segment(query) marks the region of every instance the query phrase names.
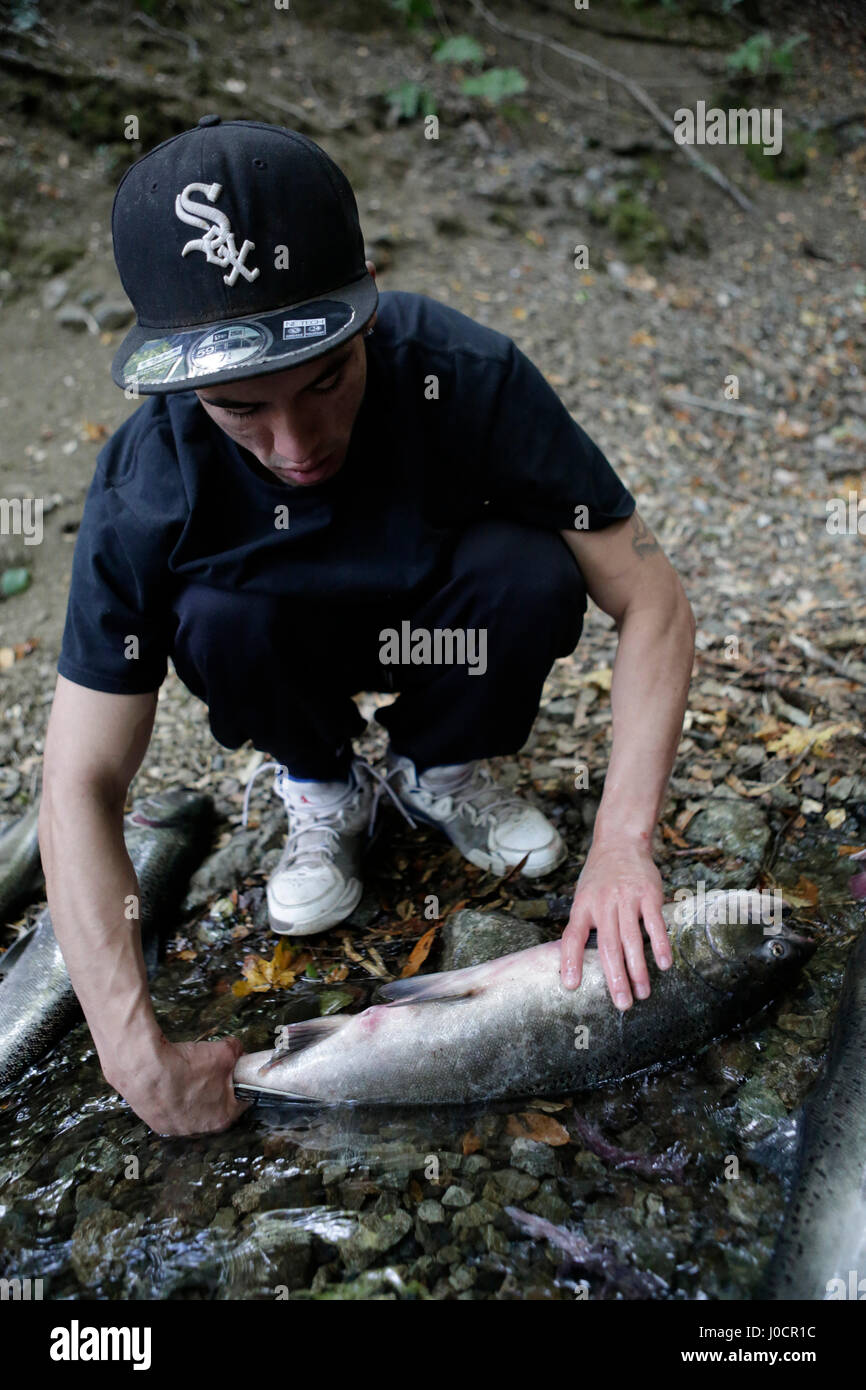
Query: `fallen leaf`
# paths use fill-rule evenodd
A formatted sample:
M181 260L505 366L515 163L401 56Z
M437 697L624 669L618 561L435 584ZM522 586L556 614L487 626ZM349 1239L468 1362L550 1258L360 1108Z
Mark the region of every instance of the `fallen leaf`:
M427 931L416 943L401 973L401 978L410 978L416 974L429 955L438 927L438 923Z
M238 997L243 997L252 992L265 992L269 990L287 988L294 984L298 974L304 971L312 958L308 953L295 958L295 948L281 941L277 946L272 960L253 954L246 956L242 965L243 979L234 983L231 990Z
M463 1136L462 1145L462 1154L467 1155L475 1153L481 1148L481 1139L474 1132L470 1130Z
M817 904L819 897L819 891L818 887L814 882L803 875L801 875L795 887L794 892L801 900L800 905L808 904L813 906Z
M565 1127L548 1115L538 1112L528 1111L508 1116L506 1131L511 1136L527 1138L553 1146L560 1146L570 1142L570 1137Z

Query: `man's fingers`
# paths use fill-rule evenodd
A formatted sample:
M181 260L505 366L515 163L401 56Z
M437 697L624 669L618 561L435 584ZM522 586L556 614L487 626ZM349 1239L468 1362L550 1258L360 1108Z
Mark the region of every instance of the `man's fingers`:
M618 920L615 913L608 910L604 924L598 923L598 947L605 975L613 1001L618 1009L625 1010L632 1005L633 999L623 955L619 932Z
M634 991L638 999L646 999L650 993L649 977L644 955L643 944L639 923L638 906L635 904L628 907L620 907L619 912L619 930L629 974L634 987Z
M651 908L644 906L642 913L643 922L651 943L655 960L660 969L665 970L672 965L672 954L666 925L661 910L655 906Z
M583 958L586 941L588 937L591 925L589 920L572 915L562 938L561 953L561 976L564 987L568 989L576 988L581 984Z

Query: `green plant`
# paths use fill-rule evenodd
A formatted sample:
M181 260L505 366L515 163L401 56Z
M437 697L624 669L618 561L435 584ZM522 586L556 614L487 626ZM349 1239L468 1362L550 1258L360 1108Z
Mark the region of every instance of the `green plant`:
M461 84L461 89L465 95L483 97L495 105L505 97L525 91L528 85L526 80L517 68L492 68L476 77L466 78Z
M446 40L437 46L434 52L434 59L438 62L451 62L457 64L483 62L484 52L482 47L472 36L460 35Z
M390 0L391 7L402 15L409 27L415 27L434 17L433 7L429 0Z
M411 120L417 116L419 111L425 116L436 114L437 110L435 99L432 94L416 82L408 81L386 92L386 96L392 108L397 110L399 119Z
M734 74L747 72L756 75L762 72L789 76L793 70L792 55L795 49L806 40L807 36L803 33L792 36L776 48L771 36L766 31L752 36L726 58L727 69Z

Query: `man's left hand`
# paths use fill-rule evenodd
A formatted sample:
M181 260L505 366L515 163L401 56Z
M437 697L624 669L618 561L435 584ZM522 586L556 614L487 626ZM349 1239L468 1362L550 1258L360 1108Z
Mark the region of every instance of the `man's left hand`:
M661 876L647 848L637 845L617 843L591 848L577 883L569 920L562 939L561 974L565 988L576 988L581 982L584 950L590 930L596 927L599 953L611 996L617 1008L625 1010L633 1004L632 986L636 996L642 1000L650 995L650 986L640 925L641 918L649 936L656 962L660 969L668 969L672 962L671 950L662 913L663 897Z

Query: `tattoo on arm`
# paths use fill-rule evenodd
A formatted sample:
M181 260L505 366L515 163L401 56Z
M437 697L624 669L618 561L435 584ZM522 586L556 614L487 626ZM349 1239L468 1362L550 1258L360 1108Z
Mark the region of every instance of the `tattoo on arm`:
M634 512L630 518L634 533L632 541L633 548L641 559L660 548L658 543L642 519Z

